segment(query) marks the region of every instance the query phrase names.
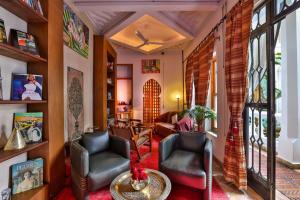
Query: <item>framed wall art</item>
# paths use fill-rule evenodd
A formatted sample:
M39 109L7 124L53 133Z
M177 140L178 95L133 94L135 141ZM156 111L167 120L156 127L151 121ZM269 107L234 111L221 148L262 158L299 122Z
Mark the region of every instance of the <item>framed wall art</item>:
M142 73L146 74L149 73L160 73L160 60L158 59L143 59L142 62Z
M63 34L64 40L64 44L72 49L76 52L83 56L83 57L88 58L89 48L89 30L88 28L83 22L72 10L67 4L64 4L64 11L63 15L64 19L63 18L64 24L64 36Z

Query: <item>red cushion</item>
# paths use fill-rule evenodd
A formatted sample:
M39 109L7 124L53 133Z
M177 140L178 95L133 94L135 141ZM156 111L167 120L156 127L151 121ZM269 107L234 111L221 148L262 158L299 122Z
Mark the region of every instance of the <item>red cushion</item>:
M193 121L190 117L186 116L184 117L179 121L175 124L175 127L177 131L186 132L188 132L192 130L193 128Z

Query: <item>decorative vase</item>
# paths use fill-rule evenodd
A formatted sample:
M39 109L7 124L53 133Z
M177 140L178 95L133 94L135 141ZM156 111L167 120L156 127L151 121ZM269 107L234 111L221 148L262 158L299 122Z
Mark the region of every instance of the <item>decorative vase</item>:
M197 131L201 133L204 132L205 132L205 120L201 120L197 123L198 125L198 130Z
M16 128L14 128L13 131L10 136L9 139L4 148L5 151L9 150L13 150L20 149L24 148L26 145L25 141L22 135L21 134L20 130Z
M139 191L144 189L149 183L149 177L145 180L135 180L131 179L131 185L134 190Z

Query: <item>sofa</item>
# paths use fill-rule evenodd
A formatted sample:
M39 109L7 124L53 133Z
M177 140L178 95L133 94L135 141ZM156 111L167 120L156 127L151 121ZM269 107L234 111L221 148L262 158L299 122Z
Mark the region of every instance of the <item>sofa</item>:
M186 116L185 116L181 119L178 122L178 112L167 112L157 117L154 121L154 132L159 135L163 137L166 137L177 132L188 132L192 131L193 127L193 121L190 117ZM173 121L172 119L173 117Z
M159 135L163 137L167 137L169 135L176 133L175 124L176 123L172 124L172 116L173 116L179 113L177 112L167 112L157 117L154 121L154 132Z
M203 195L198 199L210 200L212 193L212 144L211 140L207 139L205 134L199 133L179 133L177 134L173 134L167 137L160 142L159 151L159 170L167 175L173 182L184 185L201 190Z
M71 167L72 189L76 199L88 199L88 192L93 191L110 184L116 176L130 169L130 146L129 141L119 137L110 135L106 132L102 132L88 133L84 134L80 140L72 142L70 150Z

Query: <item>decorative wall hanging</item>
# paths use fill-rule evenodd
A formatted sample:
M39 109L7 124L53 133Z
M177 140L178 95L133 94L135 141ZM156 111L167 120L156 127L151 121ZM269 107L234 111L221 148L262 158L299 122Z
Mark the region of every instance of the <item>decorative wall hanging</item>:
M81 72L70 67L68 67L67 82L67 90L68 104L67 102L68 108L67 114L68 124L68 139L71 140L75 139L81 136L81 135L84 131L84 117L83 96L83 72Z
M67 4L64 4L64 33L64 41L65 45L69 47L78 53L86 58L88 58L89 48L89 30L88 28L83 22L72 10Z
M158 82L153 79L150 79L144 84L143 89L143 95L144 93L143 102L143 122L146 123L153 123L155 118L157 118L160 114L160 101L161 87Z
M142 62L142 73L160 73L160 60L158 59L143 59Z

